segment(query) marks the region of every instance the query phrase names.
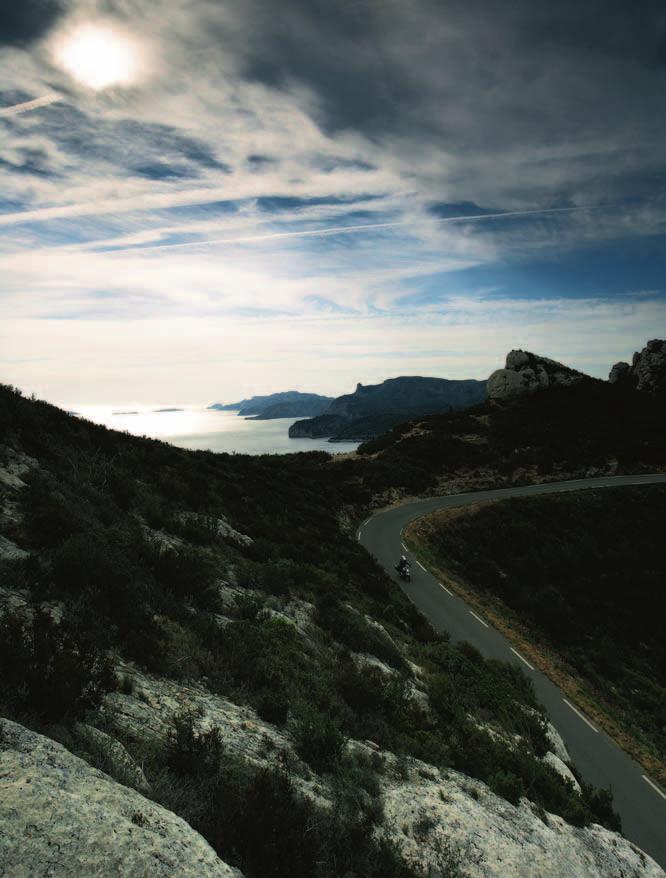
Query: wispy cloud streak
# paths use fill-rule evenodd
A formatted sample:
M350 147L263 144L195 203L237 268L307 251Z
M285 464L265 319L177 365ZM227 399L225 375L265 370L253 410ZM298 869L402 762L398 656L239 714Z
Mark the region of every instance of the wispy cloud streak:
M191 248L218 245L247 243L294 238L321 237L343 234L369 233L386 229L412 226L416 225L414 218L386 222L342 225L328 227L320 229L300 230L253 235L249 235L203 240L142 246L122 249L139 249L143 251ZM585 211L593 209L600 209L600 206L581 205L569 207L538 209L481 214L471 214L448 217L436 217L428 219L438 224L452 224L462 222L473 222L534 216Z
M10 117L18 115L42 108L63 100L63 96L56 93L51 93L32 100L16 104L6 107L0 109L0 117Z

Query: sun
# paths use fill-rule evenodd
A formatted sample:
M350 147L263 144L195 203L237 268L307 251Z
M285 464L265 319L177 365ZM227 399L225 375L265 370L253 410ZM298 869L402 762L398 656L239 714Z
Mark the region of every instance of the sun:
M114 86L131 84L138 76L140 62L138 45L134 39L110 24L82 24L62 36L55 49L56 62L75 79L92 89L99 90Z

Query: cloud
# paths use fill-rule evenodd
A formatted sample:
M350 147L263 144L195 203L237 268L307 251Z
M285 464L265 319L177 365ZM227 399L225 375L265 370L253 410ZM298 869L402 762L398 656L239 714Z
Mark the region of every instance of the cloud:
M187 380L207 381L204 352L217 372L235 354L249 375L269 368L276 382L311 369L322 384L380 376L394 352L396 369L444 371L501 357L499 349L526 341L544 353L583 356L583 330L589 332L600 364L599 338L612 350L642 342L637 336L661 315L658 245L665 231L666 118L661 110L666 83L666 17L652 0L631 9L594 0L587 4L470 4L461 0L360 0L356 4L299 0L166 0L158 5L144 0L28 0L11 11L0 53L5 85L0 92L3 188L0 198L0 259L3 329L17 331L4 364L17 382L20 371L54 396L85 375L104 375L97 387L111 389L115 361L119 388L130 369L149 394L156 365L168 363L170 343L180 350L176 326L188 324ZM62 30L100 16L131 32L145 52L146 76L136 87L91 93L53 64L52 44ZM636 254L636 273L615 281L607 268L618 251ZM636 312L623 310L635 289L655 289ZM18 368L22 346L37 364ZM82 372L76 345L89 357ZM639 268L648 260L655 269L642 277ZM315 358L330 365L335 355L335 378ZM157 335L141 349L140 333ZM363 343L373 364L364 372ZM46 105L46 95L62 95L62 101ZM634 241L646 241L646 251L632 250Z
M220 317L87 322L19 319L14 323L10 334L5 320L0 326L0 364L6 380L67 405L106 401L112 404L186 401L200 404L248 393L268 392L297 384L302 389L338 394L352 390L357 380L370 384L398 374L445 375L452 378L484 377L502 365L506 352L515 345L537 351L604 378L614 361L630 358L633 351L641 347L655 325L663 325L666 314L664 301L653 298L618 305L598 300L522 301L501 298L490 307L460 298L444 310L405 317L326 314L318 318L293 316L248 319Z
M0 118L13 116L41 108L57 102L61 100L63 96L56 94L49 94L32 100L19 103L6 107L0 107Z

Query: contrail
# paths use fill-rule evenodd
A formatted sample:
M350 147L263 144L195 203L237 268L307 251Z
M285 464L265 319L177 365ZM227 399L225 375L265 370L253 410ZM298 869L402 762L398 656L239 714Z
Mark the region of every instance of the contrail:
M13 105L8 107L0 108L0 117L8 117L28 112L54 103L62 100L62 96L55 93L52 93L29 101Z
M251 235L167 244L159 244L142 247L119 248L125 251L130 250L145 251L243 243L289 238L322 237L330 235L363 232L414 225L414 219L406 219L385 222L326 227L321 229L278 232L260 235ZM583 210L597 209L601 206L581 205L570 207L534 209L481 214L450 216L452 217L432 218L436 222L442 224L491 220L497 219L571 212Z

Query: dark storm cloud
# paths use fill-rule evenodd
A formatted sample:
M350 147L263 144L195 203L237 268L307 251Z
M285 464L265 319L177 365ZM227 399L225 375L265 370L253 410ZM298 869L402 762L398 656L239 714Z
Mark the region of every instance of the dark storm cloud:
M21 47L25 47L42 38L50 30L65 11L67 5L65 0L3 0L0 4L0 45Z
M239 42L245 76L284 90L301 83L317 98L311 111L325 132L356 131L391 149L417 173L428 176L427 163L439 151L447 180L456 186L455 197L484 197L478 182L501 177L518 199L520 190L531 190L535 199L591 194L608 185L621 190L625 174L663 166L666 131L663 96L666 92L666 9L661 2L526 2L505 4L451 0L360 0L354 3L317 0L255 0L244 6Z
M400 115L406 111L410 120L423 97L480 94L504 104L511 90L516 118L545 115L549 108L531 103L536 78L549 86L558 105L563 96L573 109L595 86L600 115L642 78L648 90L643 99L647 104L657 91L648 81L650 73L663 68L666 61L666 10L663 3L646 0L636 3L595 0L554 3L515 2L511 4L449 0L415 0L408 4L394 0L361 0L352 4L341 0L256 0L248 5L246 74L273 85L299 79L315 90L322 100L323 120L329 128L356 127L372 131L400 127ZM581 76L582 93L557 94L571 76L585 72L591 80ZM445 118L448 106L443 102L439 110ZM423 123L442 123L441 119L422 119Z

